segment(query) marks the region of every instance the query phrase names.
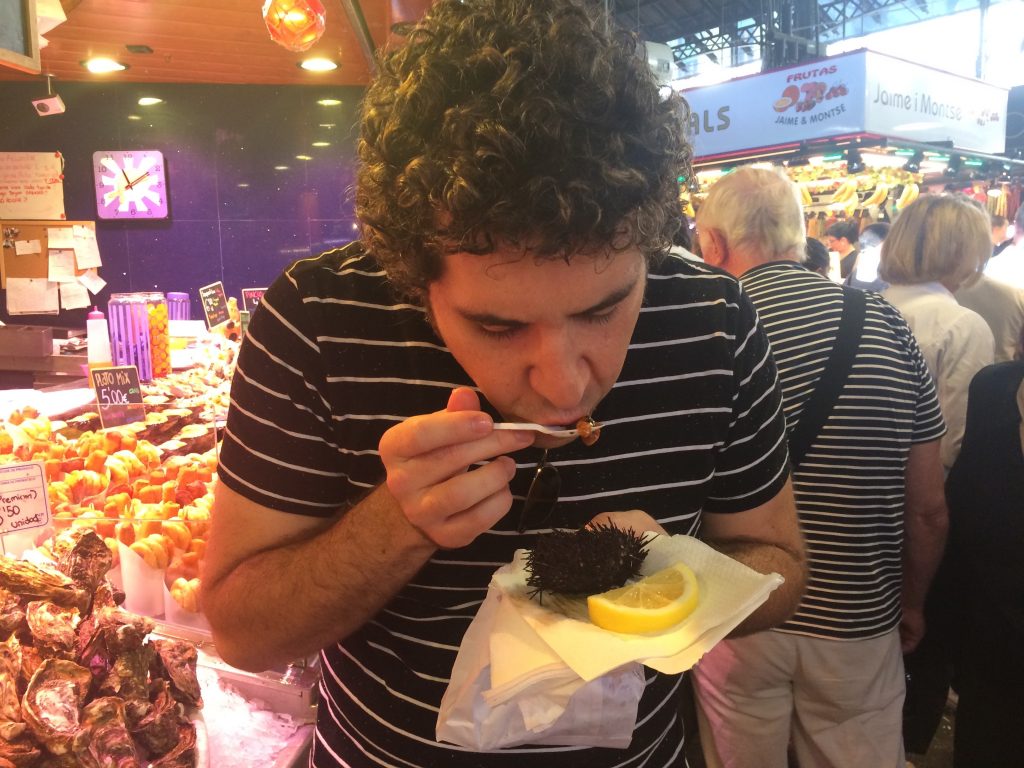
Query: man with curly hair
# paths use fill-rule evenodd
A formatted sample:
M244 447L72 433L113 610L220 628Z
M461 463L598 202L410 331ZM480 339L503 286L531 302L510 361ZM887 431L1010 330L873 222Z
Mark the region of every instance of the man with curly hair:
M435 722L458 648L497 567L553 526L578 527L598 518L636 529L696 534L757 570L781 573L787 581L740 629L751 631L783 621L795 607L804 579L803 551L789 484L781 394L763 330L735 280L703 265L666 255L678 216L678 175L689 173L683 106L661 95L634 38L620 32L587 0L438 0L400 48L385 54L363 104L356 205L362 241L290 266L265 295L239 354L202 595L218 648L227 662L255 671L321 650L322 684L312 766L673 766L681 763L680 677L650 672L628 749L532 745L484 754L435 742ZM493 428L495 420L569 425L591 413L606 426L597 445ZM557 468L561 498L550 517L524 512L523 498L541 461Z

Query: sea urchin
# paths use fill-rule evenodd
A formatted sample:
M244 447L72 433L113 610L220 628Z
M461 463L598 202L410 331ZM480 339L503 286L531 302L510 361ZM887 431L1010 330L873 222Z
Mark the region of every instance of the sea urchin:
M541 595L546 592L570 595L592 595L622 586L631 578L636 577L647 554L648 538L632 530L619 528L613 524L597 524L575 531L556 530L538 537L534 546L528 553L525 566L528 573L526 583L531 589L530 596Z

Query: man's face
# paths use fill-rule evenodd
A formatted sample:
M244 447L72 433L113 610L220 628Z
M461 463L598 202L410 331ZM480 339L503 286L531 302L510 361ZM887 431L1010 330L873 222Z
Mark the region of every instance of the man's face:
M642 301L646 275L645 260L637 248L607 256L576 256L568 263L558 259L537 261L515 249L483 256L461 253L446 255L444 275L428 287L428 302L435 326L455 358L506 420L568 426L592 412L618 379ZM534 445L549 447L568 442L540 436Z

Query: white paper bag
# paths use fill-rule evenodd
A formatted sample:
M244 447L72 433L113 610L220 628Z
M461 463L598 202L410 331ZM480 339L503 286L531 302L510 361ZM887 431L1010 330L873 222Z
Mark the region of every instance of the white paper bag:
M586 683L548 649L546 658L543 643L514 610L507 610L510 600L492 583L485 600L464 636L440 710L436 728L436 739L481 751L527 744L624 748L631 742L638 705L644 689L644 675L640 663L628 663ZM531 649L536 667L530 672L492 688L491 647ZM503 638L492 643L492 637Z

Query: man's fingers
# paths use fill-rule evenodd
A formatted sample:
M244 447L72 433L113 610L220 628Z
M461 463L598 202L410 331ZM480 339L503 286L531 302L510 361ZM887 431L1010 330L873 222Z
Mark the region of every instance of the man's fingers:
M399 460L404 460L421 455L445 446L477 440L493 432L493 421L489 415L478 411L459 411L457 412L445 412L413 417L385 432L381 439L379 448L383 457L393 457Z
M460 387L453 390L450 395L446 410L450 412L463 411L480 411L480 403L479 398L476 392L466 387Z
M419 509L424 523L457 517L507 487L515 472L515 463L510 457L499 457L486 465L458 475L427 489L420 500Z
M398 457L389 465L387 483L392 492L401 497L417 488L425 488L465 473L466 469L477 463L491 460L498 456L519 450L531 444L534 438L532 433L508 431L494 431L485 437L474 441L445 446L423 454L405 459Z
M493 527L496 522L506 515L511 507L513 499L507 484L503 484L494 493L482 499L472 506L446 519L445 525L433 528L429 533L423 531L436 545L447 549L461 547L471 543L480 533ZM475 470L471 475L482 470Z

